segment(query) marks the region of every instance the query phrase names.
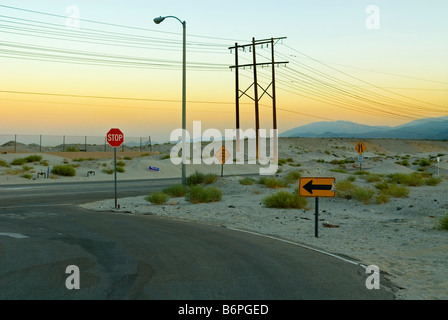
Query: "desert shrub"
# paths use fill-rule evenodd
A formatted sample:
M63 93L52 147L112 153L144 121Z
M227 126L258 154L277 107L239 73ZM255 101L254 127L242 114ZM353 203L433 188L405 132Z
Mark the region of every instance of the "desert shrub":
M193 186L201 184L209 184L213 183L218 179L218 175L212 173L204 174L197 171L196 172L188 177L187 177L186 181L186 185L189 186Z
M166 203L169 199L169 197L166 193L162 192L159 191L159 192L152 193L152 194L145 197L145 200L154 204L159 205Z
M350 196L351 198L353 195L353 193L357 187L350 181L347 180L343 181L337 181L335 187L336 191L335 193L337 197L342 197L342 198Z
M424 184L424 181L422 175L418 173L405 174L399 173L394 173L396 174L392 174L388 175L388 181L392 183L401 184L409 186L420 186Z
M80 152L80 148L78 147L72 146L67 148L67 152Z
M170 158L170 154L165 154L164 155L163 154L161 158L162 160L169 159Z
M116 171L120 173L124 173L125 171L125 169L121 166L119 166L117 165Z
M423 158L425 159L421 159L418 161L418 165L421 167L426 167L431 165L431 164L430 160Z
M251 185L255 184L255 180L254 179L250 177L245 177L247 178L243 178L239 180L239 183L243 185Z
M380 194L376 196L376 202L377 204L381 204L388 203L390 199L390 196L385 194Z
M29 171L33 169L33 167L28 167L30 166L23 165L23 167L22 167L24 172Z
M379 174L368 174L370 175L366 175L362 178L366 181L370 183L373 182L378 182L382 180L383 176Z
M298 182L298 181L301 177L301 172L297 171L290 171L285 175L284 180L288 183L293 183Z
M367 188L357 187L359 188L355 188L352 194L354 198L364 203L365 204L369 204L371 200L371 199L375 193L373 189Z
M426 179L425 180L425 184L431 186L435 186L439 184L442 180L441 178L437 177L431 177Z
M49 164L48 160L41 160L40 163L42 166L49 166Z
M341 165L346 164L355 163L355 160L351 159L345 159L341 160L335 159L330 162L332 164L336 164Z
M402 198L406 197L409 193L410 191L408 190L410 189L405 186L400 186L396 184L391 184L386 187L387 188L381 189L382 194L388 195L397 198Z
M123 158L125 159L123 160L131 160L134 158L127 156Z
M358 175L370 175L370 172L362 170L358 171L357 171L353 174Z
M26 179L30 180L34 177L30 174L22 174L21 177Z
M1 159L0 160L0 166L3 167L10 167L10 166L5 160Z
M356 176L352 175L350 175L350 176L346 178L346 181L354 182L356 180Z
M217 181L218 177L218 175L217 174L209 173L207 174L205 174L204 177L203 183L206 184L211 184Z
M57 165L56 167L55 165L51 171L51 173L61 176L75 176L76 174L76 170L70 165Z
M79 158L71 160L74 162L79 162L90 161L94 161L98 159L92 158Z
M266 178L264 182L264 185L269 188L282 188L287 187L288 183L284 181L277 178Z
M42 156L38 155L31 155L25 158L25 159L27 163L38 162L42 160Z
M281 166L285 165L288 161L286 160L288 159L281 158L279 159L278 160L278 165Z
M118 166L116 167L123 167L127 164L123 161L117 161L116 165Z
M405 159L401 161L397 161L394 163L405 166L407 167L410 166L409 162Z
M285 191L280 191L264 198L263 198L262 202L266 207L271 208L293 208L300 209L305 208L307 204L307 200L305 197L301 197L297 192L292 193Z
M38 162L42 160L42 156L38 155L31 155L25 158L18 158L14 159L11 163L11 165L22 165L26 163L29 163Z
M192 174L186 178L186 183L188 186L192 186L197 185L202 183L204 179L204 174L201 173L197 171L196 172Z
M27 163L26 159L22 158L18 158L14 159L11 163L11 165L22 165L26 163Z
M302 166L301 165L301 163L297 162L299 163L293 164L295 163L289 163L289 166L298 167Z
M176 185L173 185L169 187L164 190L165 193L172 197L184 197L187 192L187 187L184 186L180 184Z
M390 186L388 182L384 181L380 182L376 184L375 183L375 188L376 188L380 190L384 190L388 188L390 187L388 186Z
M260 177L257 182L257 184L259 184L264 185L267 178L268 177Z
M103 169L102 171L107 174L113 174L114 173L114 169Z
M448 213L447 213L439 219L438 226L437 224L438 229L443 230L448 230Z
M343 173L347 173L347 171L341 168L336 168L338 169L330 169L331 172Z
M204 187L200 185L195 185L197 186L192 186L189 191L189 192L186 193L185 198L188 201L194 204L202 203L217 202L221 200L222 196L222 191L219 189L215 187Z

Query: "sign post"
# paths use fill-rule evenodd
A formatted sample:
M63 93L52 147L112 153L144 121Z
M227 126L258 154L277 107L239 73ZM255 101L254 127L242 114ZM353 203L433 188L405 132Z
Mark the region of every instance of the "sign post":
M335 197L335 178L323 178L305 177L299 179L299 195L305 197L315 197L315 237L318 238L318 215L319 207L318 209L319 201L318 203L319 197Z
M231 155L223 145L222 147L215 155L217 159L218 159L221 164L221 177L223 177L223 170L224 164Z
M115 209L119 208L118 207L117 200L117 175L116 154L116 149L122 145L124 141L124 136L120 129L113 128L106 134L106 139L109 145L114 148L114 179L115 201Z
M362 155L367 148L366 147L363 143L364 142L359 142L355 148L355 150L359 153L358 160L359 164L360 162L360 171L362 171L362 163L364 159Z

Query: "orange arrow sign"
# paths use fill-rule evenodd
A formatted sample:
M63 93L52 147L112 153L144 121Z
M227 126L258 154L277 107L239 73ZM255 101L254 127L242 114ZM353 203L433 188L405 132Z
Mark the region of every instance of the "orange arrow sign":
M222 147L215 155L217 159L218 159L221 164L224 164L231 155L223 145Z
M335 197L335 178L318 178L309 177L305 178L300 178L299 185L299 195L305 197Z
M367 148L366 147L362 142L359 142L355 148L355 149L361 156L364 152L364 150L365 152Z

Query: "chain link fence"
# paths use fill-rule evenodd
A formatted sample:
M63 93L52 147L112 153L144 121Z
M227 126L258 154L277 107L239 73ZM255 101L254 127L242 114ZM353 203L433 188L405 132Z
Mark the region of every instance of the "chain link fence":
M109 152L114 150L107 142L105 136L81 136L59 135L29 135L7 134L0 134L0 150L2 153L15 152L19 153L24 152L102 152L100 151ZM150 136L144 137L125 137L124 143L118 148L123 151L134 151L138 152L147 151L153 151L153 146Z

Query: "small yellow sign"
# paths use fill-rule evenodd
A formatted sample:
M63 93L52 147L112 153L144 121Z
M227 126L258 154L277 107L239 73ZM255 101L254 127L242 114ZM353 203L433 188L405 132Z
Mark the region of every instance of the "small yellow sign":
M365 152L367 148L366 147L362 142L359 142L355 148L355 149L361 156L364 152L364 150Z
M223 145L222 147L215 155L216 157L222 165L224 164L231 155Z
M299 195L305 197L335 197L335 177L325 178L305 177L307 178L300 178L299 183Z

